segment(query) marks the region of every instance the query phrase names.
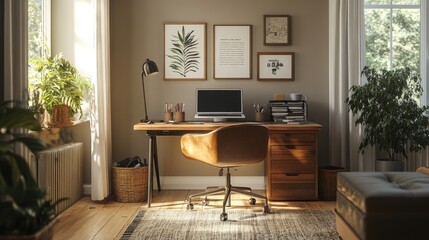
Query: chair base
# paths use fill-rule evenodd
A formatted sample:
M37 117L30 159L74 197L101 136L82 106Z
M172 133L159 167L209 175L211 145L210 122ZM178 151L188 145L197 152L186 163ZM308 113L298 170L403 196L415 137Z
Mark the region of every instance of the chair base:
M192 211L193 207L192 198L198 197L205 196L204 206L208 204L208 200L207 197L215 194L223 192L224 193L223 206L223 211L220 217L221 222L227 220L226 206L231 207L231 193L237 193L251 197L249 201L251 205L254 205L256 202L255 198L264 199L264 209L262 213L267 214L271 211L268 205L268 201L267 197L262 195L258 194L252 192L251 188L245 187L231 186L231 176L229 172L229 168L227 168L226 181L225 187L208 187L205 192L198 193L188 196L188 202L187 209ZM212 188L216 188L213 190L208 190Z

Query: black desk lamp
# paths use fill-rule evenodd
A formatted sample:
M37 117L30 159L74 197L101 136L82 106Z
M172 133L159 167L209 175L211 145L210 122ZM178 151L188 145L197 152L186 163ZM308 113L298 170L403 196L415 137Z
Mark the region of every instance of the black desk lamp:
M148 59L143 63L142 68L142 76L141 74L142 80L143 94L144 100L145 118L140 121L143 122L151 122L148 120L147 107L145 93L144 81L144 77L147 76L149 76L158 73L158 69L156 63L153 61Z

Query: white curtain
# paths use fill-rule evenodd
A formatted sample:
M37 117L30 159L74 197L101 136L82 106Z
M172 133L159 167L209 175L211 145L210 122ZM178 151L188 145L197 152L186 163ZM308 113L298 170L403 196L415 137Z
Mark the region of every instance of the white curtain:
M357 85L361 84L360 72L362 68L361 63L361 35L360 33L362 25L361 6L362 0L330 0L329 7L329 67L329 104L330 118L329 123L330 155L330 164L344 167L351 171L369 171L373 170L375 154L374 149L365 149L365 155L358 154L358 149L362 135L362 131L361 127L355 126L351 115L348 111L345 101L348 96L348 91L352 85Z
M27 56L27 0L4 0L4 47L4 72L4 96L4 100L17 100L25 102L27 99L27 67L28 63Z
M111 118L110 89L110 64L109 7L109 0L94 0L95 18L95 46L96 76L93 82L94 88L94 99L93 110L91 116L92 159L91 170L91 200L102 200L108 196L110 192L110 178L111 152Z
M0 76L3 78L4 90L4 101L13 100L20 101L22 104L27 105L28 97L28 93L27 88L28 84L28 80L27 35L28 18L27 9L28 7L27 0L4 0L4 13L2 13L2 18L4 15L4 46L2 46L4 49L4 67L4 76ZM24 156L28 163L31 165L31 153L27 148L20 144L15 147L15 152L20 155ZM33 169L33 165L29 167Z

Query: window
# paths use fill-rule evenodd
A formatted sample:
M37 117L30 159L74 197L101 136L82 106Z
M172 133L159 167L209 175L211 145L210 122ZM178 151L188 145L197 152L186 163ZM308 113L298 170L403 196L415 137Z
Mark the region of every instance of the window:
M424 91L426 96L422 99L424 104L427 102L428 94L426 81L427 77L427 41L426 34L427 28L426 15L427 9L426 0L363 0L363 38L363 65L379 69L396 69L405 67L409 67L421 75L423 82Z
M33 86L37 80L38 77L34 67L33 60L42 58L50 55L50 36L51 38L50 29L50 6L51 0L28 0L28 60L29 64L28 69L28 87L29 105L32 110L41 114L43 113L41 106L41 100L38 94L33 90Z
M28 0L28 58L39 58L44 56L44 54L48 52L50 47L50 0Z

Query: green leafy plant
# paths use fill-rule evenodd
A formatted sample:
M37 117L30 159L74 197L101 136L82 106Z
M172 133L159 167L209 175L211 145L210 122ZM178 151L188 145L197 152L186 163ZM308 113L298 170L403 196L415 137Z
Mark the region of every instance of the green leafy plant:
M54 218L54 208L58 202L54 203L45 199L45 193L42 189L38 188L25 158L15 153L14 149L17 144L23 144L30 150L35 153L46 148L46 145L39 139L25 132L28 130L40 130L40 126L31 110L17 106L11 107L12 102L0 103L0 194L0 235L13 234L31 234L40 229Z
M173 72L177 73L184 77L190 72L196 72L199 68L199 61L196 59L200 58L199 53L196 49L198 45L198 39L195 39L194 29L190 32L186 33L183 25L182 27L182 31L177 31L177 35L173 35L172 43L174 47L170 49L173 54L167 56L173 60L169 67L173 68Z
M387 152L390 160L395 160L395 154L399 154L407 158L407 144L410 151L418 151L425 148L429 142L428 118L423 115L429 106L424 106L420 107L417 101L423 92L419 75L411 72L410 68L394 70L381 70L380 72L371 68L365 67L362 72L362 76L366 77L367 83L360 86L356 85L349 88L352 93L350 97L346 99L349 109L355 117L355 125L361 124L364 129L364 135L359 147L359 151L363 152L367 146L376 146L381 150Z
M51 115L54 106L64 104L69 105L71 117L78 112L82 115L81 103L84 97L84 91L88 91L91 90L91 85L88 79L77 72L76 68L71 65L70 62L63 58L61 53L53 57L47 57L30 59L30 66L32 67L34 74L30 79L30 89L32 93L40 93L40 101L44 109L48 111Z

